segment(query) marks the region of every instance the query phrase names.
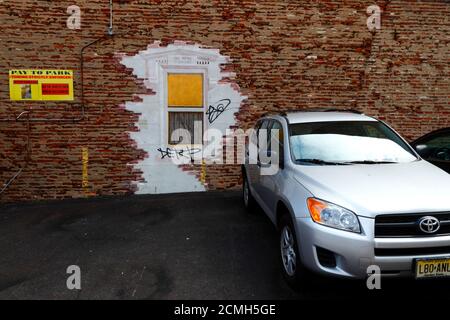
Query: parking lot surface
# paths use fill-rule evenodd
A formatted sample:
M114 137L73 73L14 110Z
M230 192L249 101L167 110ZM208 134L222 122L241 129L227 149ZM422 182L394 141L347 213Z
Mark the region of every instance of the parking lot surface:
M285 284L280 272L277 233L271 223L262 213L250 214L246 213L241 203L240 194L235 192L203 193L119 197L1 205L0 210L0 299L276 299L417 298L448 298L449 280L424 281L404 280L382 280L382 291L368 291L364 281L346 281L315 277L311 278L311 283L295 292ZM82 290L67 290L67 268L72 265L80 266Z

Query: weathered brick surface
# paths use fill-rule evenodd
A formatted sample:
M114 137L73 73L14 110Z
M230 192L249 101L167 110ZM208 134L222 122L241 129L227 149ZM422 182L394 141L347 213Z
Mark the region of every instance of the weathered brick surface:
M387 121L406 137L412 139L434 129L450 126L449 85L449 64L450 4L446 1L376 1L384 10L381 30L375 33L368 32L366 8L374 1L331 0L309 1L229 0L225 1L183 0L120 0L115 2L114 20L116 36L86 50L85 65L85 88L87 119L76 123L32 123L30 136L32 149L31 160L21 176L0 199L6 201L86 196L82 184L81 147L89 147L89 171L90 193L100 195L133 193L132 182L140 179L140 173L133 171L131 164L146 156L144 152L137 149L129 136L130 131L136 130L137 115L125 110L122 104L147 90L115 58L116 53L134 54L156 40L162 40L164 44L182 40L217 49L234 60L228 67L237 74L236 81L249 99L237 116L239 127L248 128L258 116L267 111L312 107L356 108ZM42 0L0 1L0 105L0 118L12 117L29 108L33 109L32 118L77 118L80 111L80 81L79 54L82 46L104 35L108 24L108 0L46 1ZM55 68L75 70L76 101L69 103L9 102L8 70L15 68ZM0 123L0 184L25 163L25 149L28 132L25 122L15 123ZM235 188L239 182L238 166L209 166L206 179L210 189ZM82 30L69 30L66 26L66 8L74 3L82 9Z

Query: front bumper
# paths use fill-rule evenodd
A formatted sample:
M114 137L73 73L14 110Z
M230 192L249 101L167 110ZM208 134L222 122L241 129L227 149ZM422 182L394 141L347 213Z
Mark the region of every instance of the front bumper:
M374 238L375 220L370 218L359 217L362 229L361 235L320 225L314 222L309 218L301 218L296 220L296 230L301 258L307 268L318 273L335 276L359 279L368 278L367 268L372 265L380 267L382 275L395 277L408 276L414 276L414 259L450 257L450 251L441 254L415 255L399 255L379 256L375 255L375 249L433 248L450 246L450 236L442 236L423 238L418 237L412 238ZM324 267L319 261L316 248L320 247L333 252L336 259L336 267Z

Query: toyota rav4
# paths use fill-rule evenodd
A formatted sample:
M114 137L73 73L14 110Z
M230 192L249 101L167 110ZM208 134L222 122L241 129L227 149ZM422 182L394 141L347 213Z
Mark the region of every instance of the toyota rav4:
M254 158L247 148L248 161L243 167L243 200L248 210L253 210L257 203L273 222L279 231L280 259L284 275L288 282L295 285L311 270L317 273L350 278L366 278L369 267L376 266L383 276L412 276L418 278L441 277L450 276L450 175L437 167L423 160L407 142L388 125L369 116L354 112L323 111L291 112L266 116L258 121L250 141L260 147ZM268 166L273 165L276 154L279 169L270 174L261 173ZM269 133L262 135L263 130Z

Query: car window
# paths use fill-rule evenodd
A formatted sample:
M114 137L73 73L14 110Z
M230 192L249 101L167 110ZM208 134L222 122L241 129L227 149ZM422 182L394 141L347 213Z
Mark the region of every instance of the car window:
M268 129L271 122L271 120L263 120L260 129Z
M387 126L381 122L373 121L331 121L329 122L319 122L292 124L290 126L290 136L289 138L293 159L300 163L309 162L343 162L347 163L362 162L410 162L418 159L406 142Z
M435 136L429 139L429 140L419 144L423 145L427 145L428 147L439 148L445 147L450 148L450 133L446 134L440 135L439 136Z
M274 121L273 125L272 126L271 130L278 130L278 135L276 137L279 142L282 143L284 142L284 136L282 124L278 121Z
M272 123L272 120L263 120L261 127L258 130L257 137L258 135L258 148L260 145L260 138L263 138L260 135L261 130L267 130L266 133L266 139L269 139L269 134L268 130L270 130L270 127Z
M450 133L445 133L434 136L428 138L423 141L419 142L416 148L419 154L424 158L430 160L435 160L450 161Z
M376 138L383 138L384 136L384 135L377 127L371 126L367 126L367 125L363 127L366 132L368 136Z
M274 135L275 139L279 145L279 150L281 153L284 149L284 136L282 124L278 121L274 121L270 130L271 131L271 135ZM271 139L272 138L268 137L269 144L268 144L270 151L272 148L271 143Z

